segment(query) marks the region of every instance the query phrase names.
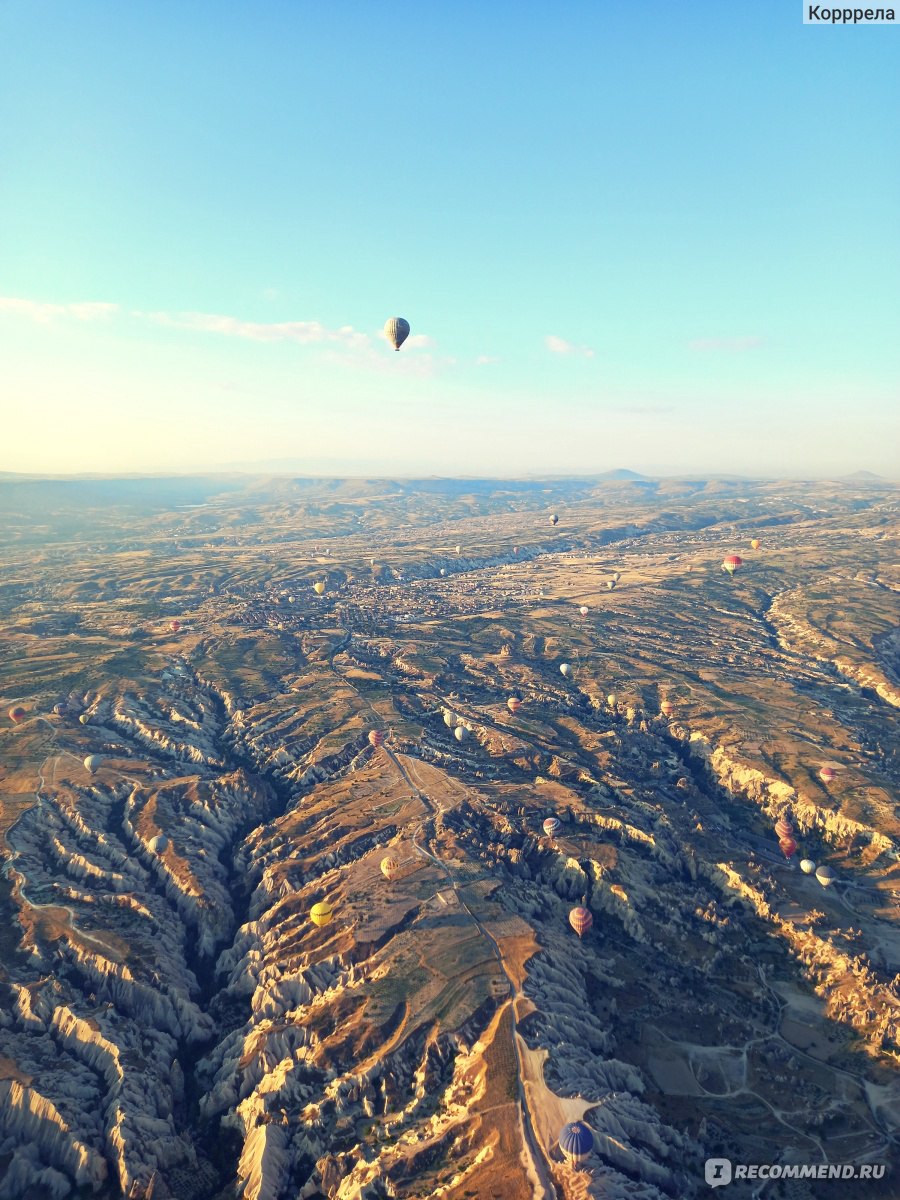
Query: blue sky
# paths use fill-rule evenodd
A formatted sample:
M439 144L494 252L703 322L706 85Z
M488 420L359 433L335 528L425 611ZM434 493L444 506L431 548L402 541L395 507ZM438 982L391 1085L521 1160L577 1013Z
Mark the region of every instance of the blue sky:
M897 315L900 302L897 28L803 26L799 2L575 0L556 9L538 2L280 3L7 0L0 11L0 386L9 405L0 469L29 471L184 470L290 457L343 470L468 473L579 472L622 466L667 473L697 470L820 475L863 468L900 476ZM412 323L411 342L395 355L378 335L385 318L398 313Z

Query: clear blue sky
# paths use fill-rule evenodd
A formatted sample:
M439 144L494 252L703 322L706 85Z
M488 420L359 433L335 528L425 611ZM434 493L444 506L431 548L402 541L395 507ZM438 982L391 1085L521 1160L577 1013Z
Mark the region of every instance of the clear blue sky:
M342 469L499 473L632 469L817 474L864 469L900 476L898 383L900 282L899 29L804 27L799 1L571 0L556 7L533 0L207 2L7 0L0 9L0 385L6 410L0 470L178 470L289 457ZM378 335L392 314L408 318L415 338L395 355Z

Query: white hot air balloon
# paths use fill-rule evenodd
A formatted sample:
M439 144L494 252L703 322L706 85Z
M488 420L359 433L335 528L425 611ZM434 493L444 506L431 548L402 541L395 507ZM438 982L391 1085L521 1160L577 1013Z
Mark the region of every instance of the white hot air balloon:
M386 322L384 328L385 335L395 351L399 351L400 348L409 335L410 331L410 325L403 317L391 317Z

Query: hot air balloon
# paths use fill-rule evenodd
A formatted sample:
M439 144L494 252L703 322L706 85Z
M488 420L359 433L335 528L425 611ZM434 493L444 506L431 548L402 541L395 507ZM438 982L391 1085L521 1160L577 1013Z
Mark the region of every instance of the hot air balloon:
M454 728L457 723L457 716L450 710L445 710L443 716L444 723L449 728Z
M87 713L82 713L79 717L79 723L83 725L87 725L90 720L90 715Z
M455 550L456 555L459 556L461 553L461 545L456 545Z
M310 911L310 918L315 925L321 927L329 924L333 916L333 911L332 906L326 901L314 904Z
M569 663L562 663L559 668L562 675L567 677L570 672L571 668Z
M815 861L805 858L800 861L800 868L803 873L808 874L812 874L816 869Z
M313 589L318 596L323 596L326 586L324 581L319 581L313 584Z
M561 826L561 822L556 817L549 817L543 823L543 828L546 835L551 838L555 837L556 834Z
M551 515L550 520L551 525L556 526L559 521L559 516L555 513Z
M383 875L389 880L393 880L399 872L400 867L398 861L391 856L387 856L381 860L380 867Z
M383 745L385 740L383 731L378 730L371 730L368 736L368 739L371 746L377 749Z
M157 834L148 842L148 847L151 852L157 854L162 854L168 846L169 840L165 834Z
M743 565L743 560L737 555L728 555L724 560L721 568L731 576Z
M612 576L612 578L615 582L619 581L621 577L621 573L619 572L614 572Z
M779 839L779 845L783 853L788 860L797 851L797 844L791 837Z
M616 581L612 579L606 582L608 590L614 590L617 585Z
M26 709L19 705L11 707L8 714L11 721L17 724L24 720L26 716Z
M582 605L579 609L579 612L582 617L587 617L589 610L587 606Z
M60 703L53 706L53 713L58 716L65 715L67 711L67 705Z
M507 700L507 706L510 712L514 714L520 710L523 702L518 698L512 697Z
M442 577L446 575L446 571L444 568L440 568L440 576L442 576Z
M410 334L410 325L403 317L392 317L387 320L384 327L384 332L388 340L393 347L395 351L399 351L400 347Z
M671 718L674 712L674 705L668 700L661 701L660 710L663 717L667 718Z
M835 873L826 865L817 868L815 874L817 879L823 887L827 887L831 886L835 878Z
M519 547L514 545L513 550L514 555L517 555L519 551Z
M559 1145L568 1162L574 1165L580 1164L591 1152L594 1146L593 1131L584 1122L576 1121L565 1125L559 1135Z
M609 707L614 709L616 706L617 698L615 693L611 693L607 695L607 700Z
M754 551L758 550L760 544L760 540L756 538L752 538L750 543L751 547Z
M569 920L570 924L580 938L589 930L593 923L593 917L591 911L582 906L577 906L570 911Z
M102 765L103 759L101 755L90 755L85 758L83 764L85 768L91 775L95 774L98 768Z
M791 822L782 816L777 822L775 826L775 831L779 839L790 838L794 831Z
M830 784L836 777L837 772L831 766L824 766L819 772L820 777L826 784Z
M454 730L454 736L457 741L461 743L464 741L467 735L467 731L465 727L459 724Z
M181 629L181 624L179 620L173 620L170 624L171 631L176 633Z

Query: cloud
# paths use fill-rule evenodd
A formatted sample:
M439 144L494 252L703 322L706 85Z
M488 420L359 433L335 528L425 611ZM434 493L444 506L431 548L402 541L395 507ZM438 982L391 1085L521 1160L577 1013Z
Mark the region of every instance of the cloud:
M298 321L269 323L248 321L226 315L192 312L171 313L161 312L142 313L134 311L133 316L146 318L162 326L196 332L209 333L259 342L291 342L301 344L339 343L351 347L362 347L369 343L368 335L355 330L350 325L331 330L318 321Z
M758 336L741 336L737 337L716 337L695 339L688 343L689 349L700 352L713 351L740 352L754 349L762 345L763 339Z
M555 335L547 335L544 340L548 350L555 354L564 355L573 355L588 358L594 358L594 350L588 347L576 345L566 340Z
M475 365L481 366L488 365L493 365L498 363L501 361L499 357L495 356L482 354L475 359Z
M81 321L89 321L107 318L118 310L118 305L98 302L84 302L60 304L41 302L22 298L0 297L0 311L22 316L42 324L47 324L56 318L71 318Z

